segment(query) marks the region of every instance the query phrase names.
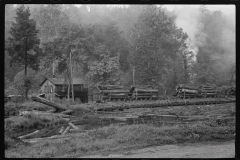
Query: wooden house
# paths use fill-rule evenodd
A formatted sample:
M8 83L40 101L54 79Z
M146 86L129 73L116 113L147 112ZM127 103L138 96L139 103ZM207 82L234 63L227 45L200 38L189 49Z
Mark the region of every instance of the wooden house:
M47 78L40 84L41 90L41 94L45 94L45 98L49 100L53 101L56 97L61 99L63 98L67 98L68 94L68 86L66 80L63 78ZM78 97L82 103L88 103L88 88L85 88L84 86L85 82L83 79L79 78L73 78L74 97L75 101ZM72 96L71 92L72 88L70 86L70 99Z

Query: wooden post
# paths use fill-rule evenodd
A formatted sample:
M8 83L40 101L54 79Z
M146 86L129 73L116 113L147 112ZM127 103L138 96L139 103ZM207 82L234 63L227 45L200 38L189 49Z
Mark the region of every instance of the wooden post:
M27 48L28 38L26 35L26 39L25 52L25 82L24 80L25 85L26 85L27 71ZM25 98L27 101L28 97L28 90L27 86L25 86L25 90L26 88L25 93Z
M74 93L73 80L72 70L72 66L71 53L73 51L70 51L70 68L71 82L72 96L72 102L74 102ZM71 48L70 47L70 49L71 49Z

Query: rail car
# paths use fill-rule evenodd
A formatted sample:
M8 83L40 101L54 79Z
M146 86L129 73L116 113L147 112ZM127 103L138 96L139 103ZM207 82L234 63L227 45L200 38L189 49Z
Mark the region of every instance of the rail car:
M101 85L97 86L99 93L99 98L98 102L102 102L118 100L122 101L131 100L155 100L160 99L160 97L158 93L158 89L152 86L131 86L130 88L126 88L122 86L114 85ZM235 90L236 90L235 86L229 86L224 88L207 85L194 86L192 85L179 84L176 88L175 93L172 95L174 96L181 99L196 98L211 98L223 96L234 96L235 94Z
M158 99L158 90L151 86L133 86L130 88L124 88L123 86L113 85L99 85L97 87L100 94L99 95L99 101L102 102L116 100L154 100Z
M195 86L181 84L176 87L176 91L175 96L177 96L180 98L212 98L222 96L235 96L235 92L236 88L235 86L231 86L217 87L209 85L205 85Z

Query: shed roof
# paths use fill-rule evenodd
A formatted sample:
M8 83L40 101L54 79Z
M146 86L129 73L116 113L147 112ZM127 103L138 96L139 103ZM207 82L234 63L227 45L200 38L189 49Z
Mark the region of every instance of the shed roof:
M56 85L60 85L66 83L66 80L63 78L45 78L44 81L39 85L42 86L46 80L48 80L54 84ZM85 81L83 79L79 78L73 78L73 83L74 85L79 84L85 84Z

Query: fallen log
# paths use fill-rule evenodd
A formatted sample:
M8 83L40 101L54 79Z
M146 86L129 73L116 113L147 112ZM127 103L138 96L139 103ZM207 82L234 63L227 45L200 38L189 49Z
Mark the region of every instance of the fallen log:
M35 96L33 96L32 99L34 101L42 103L52 107L58 110L67 110L70 108L68 108L56 103L54 103L44 98L39 97Z
M33 132L23 136L17 137L21 139L29 137L38 133L39 133L39 130L37 130Z

